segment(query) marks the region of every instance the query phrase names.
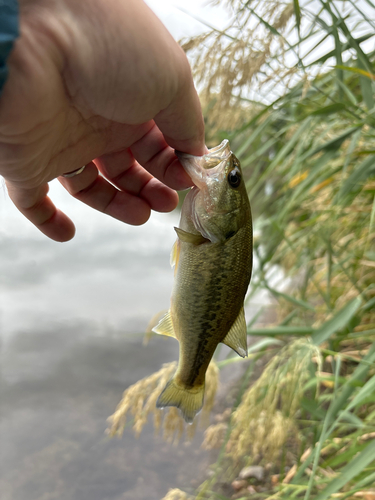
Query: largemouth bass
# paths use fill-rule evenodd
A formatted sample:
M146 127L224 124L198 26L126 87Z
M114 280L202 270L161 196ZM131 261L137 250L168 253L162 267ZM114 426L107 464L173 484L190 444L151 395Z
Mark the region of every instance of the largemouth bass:
M174 406L180 409L186 422L191 423L203 406L205 374L216 347L221 342L232 348L242 357L247 356L247 337L243 303L250 280L252 268L252 228L250 204L243 179L239 161L230 150L229 144L227 140L201 157L180 153L176 154L195 185L188 193L183 203L179 228L175 228L178 237L172 249L171 261L175 274L170 309L153 330L157 333L175 337L179 342L179 364L176 372L159 396L156 406L160 408Z

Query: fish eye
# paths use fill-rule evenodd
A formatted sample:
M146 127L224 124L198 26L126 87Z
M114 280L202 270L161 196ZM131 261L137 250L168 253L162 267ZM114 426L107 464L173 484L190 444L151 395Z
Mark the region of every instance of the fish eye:
M230 171L228 175L228 181L231 187L236 188L240 185L241 181L241 174L239 170L238 169L234 169Z

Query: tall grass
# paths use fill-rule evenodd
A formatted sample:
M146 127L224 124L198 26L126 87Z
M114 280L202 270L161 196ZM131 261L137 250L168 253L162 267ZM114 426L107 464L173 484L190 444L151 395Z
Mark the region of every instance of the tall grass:
M373 500L375 496L375 121L375 6L371 0L323 0L286 2L271 0L227 1L230 20L226 29L216 30L207 24L207 34L182 42L190 55L205 111L208 141L215 145L223 138L229 138L233 149L241 161L254 214L254 248L259 264L254 272L249 302L261 289L274 297L271 316L267 310L248 324L248 333L252 338L247 367L235 401L206 432L205 447L219 446L220 451L210 477L196 493L171 490L165 500L246 498L323 500L336 498ZM128 410L135 416L134 428L139 433L146 420L161 376L167 376L165 369L129 388L112 421L112 433L122 430ZM250 464L262 466L265 474L261 482L251 479L236 482L237 491L227 491L242 468ZM178 413L166 416L170 436L182 433L183 425ZM233 362L246 363L241 358L230 357L217 363L219 369ZM275 284L275 269L282 278ZM161 425L161 415L156 414L157 425ZM265 369L259 375L259 361Z
M248 335L279 339L286 345L271 362L256 383L244 388L238 405L227 422L221 441L222 450L215 474L200 490L199 498L227 498L217 485L225 473L233 480L240 468L251 463L268 466L268 479L261 485L253 484L237 493L237 497L321 500L332 498L375 498L375 252L375 110L374 106L375 62L375 5L369 0L363 2L322 0L312 2L246 1L232 0L228 4L232 20L224 31L211 29L203 36L183 42L185 49L191 52L194 70L205 106L209 138L213 143L227 136L244 169L249 195L255 214L255 249L259 262L252 281L252 297L262 288L274 297L278 323L269 325L265 314L262 324L249 325ZM276 286L272 277L275 267L283 270L283 279ZM314 348L306 351L307 336ZM304 342L294 340L296 336L306 338Z

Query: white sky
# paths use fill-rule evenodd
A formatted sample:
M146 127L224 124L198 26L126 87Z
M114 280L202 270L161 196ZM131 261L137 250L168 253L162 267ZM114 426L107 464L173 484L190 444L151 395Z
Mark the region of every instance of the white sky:
M206 0L191 0L187 1L179 0L145 0L146 2L158 16L176 40L187 37L199 34L209 29L201 22L197 19L202 19L202 20L217 28L222 28L227 24L229 17L228 11L224 10L221 6L214 6Z

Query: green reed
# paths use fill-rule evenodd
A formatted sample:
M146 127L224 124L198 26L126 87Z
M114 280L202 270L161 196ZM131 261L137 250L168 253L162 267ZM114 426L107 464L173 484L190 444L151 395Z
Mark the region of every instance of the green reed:
M252 290L249 300L255 300L258 292L266 290L274 302L248 329L249 336L266 338L260 354L271 361L260 377L242 389L241 401L227 419L227 434L221 445L220 463L228 461L200 490L199 498L228 498L220 490L219 479L233 480L240 467L250 463L271 464L268 480L256 493L243 489L241 498L265 498L319 500L334 498L368 498L375 483L375 95L375 5L369 0L344 2L333 0L309 2L247 1L227 1L231 21L225 30L208 29L205 35L184 41L183 46L190 53L206 116L208 140L214 143L225 137L229 137L233 149L241 161L254 214L254 251L259 262L252 279ZM258 439L246 441L243 437L248 429L259 429L254 410L257 404L268 417L263 449ZM283 413L279 383L294 391L288 414ZM280 432L275 435L276 450L270 443L272 416L279 416ZM235 416L249 400L247 425ZM283 350L270 351L271 339L282 341ZM287 480L283 467L287 465L294 470ZM279 399L267 404L267 397L274 393ZM275 269L279 269L279 280L275 281ZM293 371L293 376L283 369L284 365ZM305 336L300 351L294 351ZM298 373L304 374L296 386ZM314 346L307 354L306 345Z

